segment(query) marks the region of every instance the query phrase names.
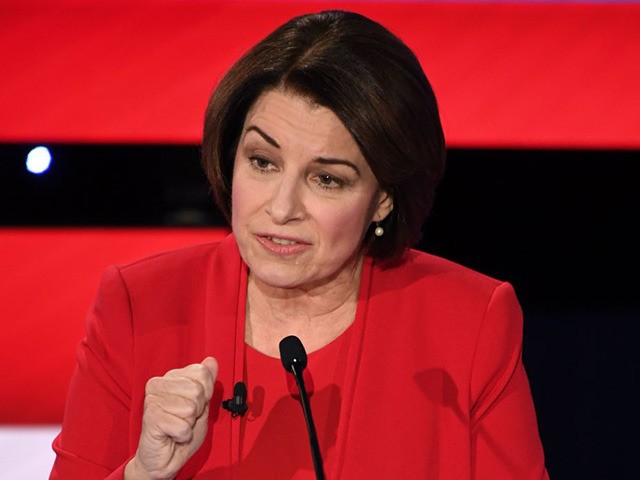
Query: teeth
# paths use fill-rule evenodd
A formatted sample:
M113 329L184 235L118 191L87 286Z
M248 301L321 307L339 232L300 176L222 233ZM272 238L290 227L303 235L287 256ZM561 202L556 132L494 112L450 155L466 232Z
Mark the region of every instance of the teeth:
M289 240L277 238L278 237L269 237L269 239L275 243L282 245L292 245L297 243L297 242Z

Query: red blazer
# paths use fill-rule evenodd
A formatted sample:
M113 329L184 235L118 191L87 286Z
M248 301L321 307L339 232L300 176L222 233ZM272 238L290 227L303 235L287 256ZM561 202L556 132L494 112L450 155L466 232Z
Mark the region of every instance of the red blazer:
M522 313L511 286L456 264L425 253L410 250L401 266L384 269L367 257L363 268L359 298L346 364L334 465L326 474L328 479L390 478L456 480L537 480L548 479L527 378L521 361ZM125 463L135 454L140 433L145 384L149 378L214 355L221 365L212 400L210 428L203 446L187 463L177 478L234 478L239 456L239 422L218 407L242 375L247 270L239 255L233 235L219 243L197 246L154 256L131 264L107 269L87 321L87 335L78 348L78 364L71 383L62 431L53 444L57 456L50 479L83 479L122 478Z

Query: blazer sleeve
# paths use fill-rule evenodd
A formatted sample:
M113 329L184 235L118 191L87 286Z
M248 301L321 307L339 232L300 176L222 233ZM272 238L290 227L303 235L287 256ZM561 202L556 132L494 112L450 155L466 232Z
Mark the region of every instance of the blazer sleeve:
M471 378L471 434L472 468L474 480L549 480L544 463L544 455L538 431L537 421L528 381L522 361L522 312L512 287L507 283L502 283L495 290L487 306L476 343Z
M56 456L49 480L74 478L87 480L98 479L122 479L125 465L131 456L129 452L129 428L133 359L133 337L129 294L117 267L110 267L103 276L94 304L87 315L86 326L86 336L78 346L76 366L70 384L61 432L54 440L53 446Z

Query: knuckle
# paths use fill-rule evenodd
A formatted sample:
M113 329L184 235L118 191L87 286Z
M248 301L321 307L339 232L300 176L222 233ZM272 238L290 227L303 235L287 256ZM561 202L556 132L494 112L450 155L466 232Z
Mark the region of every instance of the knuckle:
M172 369L166 372L165 375L165 376L170 377L181 376L184 369L185 368L181 368L179 369Z
M157 391L162 383L162 377L151 377L147 382L145 386L145 392L147 395L150 393Z
M198 414L198 406L196 402L192 400L187 400L184 407L185 417L190 418L195 418Z
M193 430L191 425L187 421L183 422L177 427L176 432L176 437L182 442L190 440L193 434Z
M193 366L194 374L197 380L204 384L211 381L211 375L208 369L205 365L197 364Z
M144 403L144 410L153 413L158 411L162 409L160 405L160 400L156 395L152 394L148 394L145 398Z
M203 396L205 391L205 389L203 385L199 381L191 379L188 386L189 394L190 398L193 399L197 399Z

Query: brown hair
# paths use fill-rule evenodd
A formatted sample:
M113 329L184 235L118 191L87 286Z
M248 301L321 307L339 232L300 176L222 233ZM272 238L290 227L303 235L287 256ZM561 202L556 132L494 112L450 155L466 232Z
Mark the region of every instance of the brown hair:
M394 208L382 223L385 232L382 237L372 238L372 228L366 233L367 253L379 259L397 259L406 248L414 246L420 238L422 226L432 207L436 187L444 171L445 159L445 143L434 93L415 55L403 42L383 26L359 14L342 11L325 11L295 17L274 31L251 49L232 66L213 93L205 113L202 158L203 167L211 184L216 203L230 223L231 219L231 187L234 157L247 112L262 93L280 86L305 96L334 112L354 137L380 185L393 198Z

